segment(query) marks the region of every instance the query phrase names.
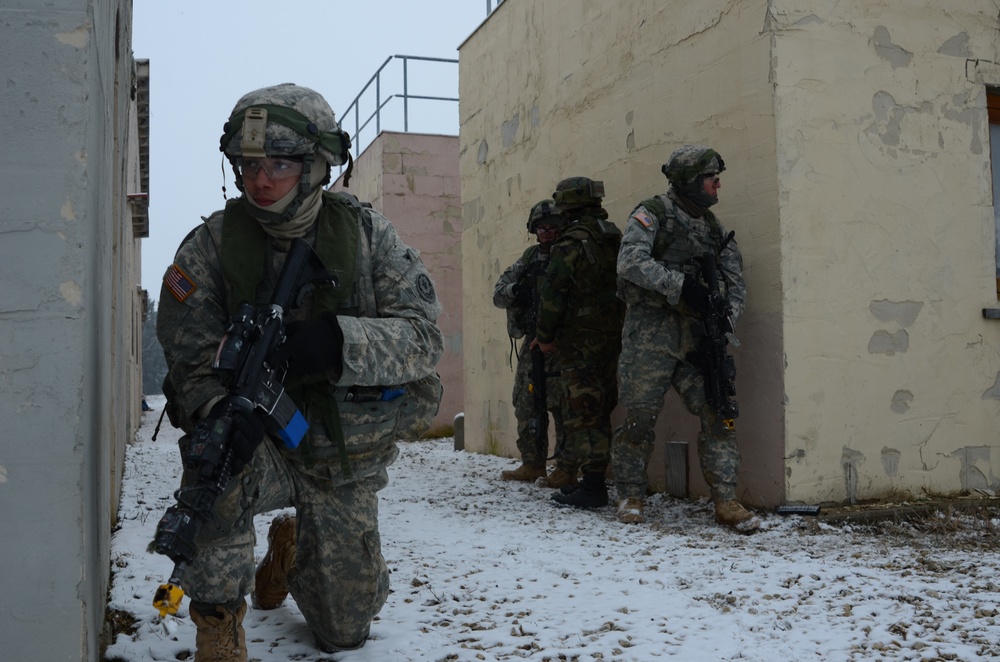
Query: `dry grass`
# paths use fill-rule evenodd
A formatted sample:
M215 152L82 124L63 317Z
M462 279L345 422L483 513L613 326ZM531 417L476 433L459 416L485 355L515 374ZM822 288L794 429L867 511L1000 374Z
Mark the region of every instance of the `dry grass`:
M442 424L430 428L419 437L422 440L427 440L453 437L455 433L454 424Z

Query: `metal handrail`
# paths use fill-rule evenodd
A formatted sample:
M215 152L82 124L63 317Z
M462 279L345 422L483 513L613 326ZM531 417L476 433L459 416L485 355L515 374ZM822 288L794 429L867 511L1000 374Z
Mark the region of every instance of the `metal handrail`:
M355 130L351 136L352 147L355 158L361 153L360 134L374 120L376 137L381 131L381 114L386 105L395 98L403 99L403 132L409 132L409 100L420 100L458 102L458 97L450 97L409 94L408 65L410 60L454 64L458 65L458 60L441 58L405 55L392 55L387 58L341 115L342 122L353 114L353 118ZM390 95L382 100L382 73L394 59L402 59L403 92ZM359 103L374 82L375 88L375 110L362 121Z

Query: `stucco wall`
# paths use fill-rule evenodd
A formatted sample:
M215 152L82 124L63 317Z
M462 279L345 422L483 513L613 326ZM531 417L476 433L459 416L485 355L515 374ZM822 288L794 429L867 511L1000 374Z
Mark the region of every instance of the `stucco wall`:
M844 502L1000 488L996 432L1000 407L1000 355L995 321L983 320L982 308L997 306L986 87L1000 85L996 3L984 0L955 3L839 3L832 0L688 3L629 0L619 3L507 0L460 49L461 133L467 380L467 447L515 456L503 317L489 306L489 292L498 274L529 243L522 224L528 209L566 175L581 174L605 180L611 217L621 223L636 200L665 188L658 167L674 147L685 142L709 143L727 159L718 216L735 232L745 260L749 302L738 332L738 429L743 458L740 493L747 501L765 505L783 501ZM694 439L693 423L670 395L657 440ZM704 492L692 452L692 492ZM650 465L656 488L660 449Z
M739 432L743 456L740 491L752 503L781 500L783 444L780 259L769 35L763 32L767 2L712 2L697 3L650 1L599 2L506 0L460 48L460 131L463 216L463 275L465 286L466 448L515 456L515 422L510 401L512 380L503 312L492 307L490 294L497 277L531 241L524 224L532 203L551 195L558 180L580 174L605 181L605 206L620 228L636 203L667 188L660 167L672 150L685 143L708 143L720 151L728 165L717 211L724 223L735 232L744 257L751 302L738 330L743 347L735 352L738 370ZM694 449L696 422L671 394L657 428L657 447L649 469L654 488L663 489L663 442L680 439L690 442L691 492L705 493Z
M4 92L0 121L8 129L0 160L5 192L0 201L0 314L6 331L0 339L0 371L3 387L0 414L5 426L0 451L0 556L4 566L4 590L0 596L0 635L5 659L98 660L107 588L113 498L120 484L120 459L137 416L130 341L136 274L128 265L134 255L124 182L131 80L131 2L117 1L57 0L38 10L34 3L8 2L0 4L0 78Z
M462 411L464 386L462 344L463 329L461 255L461 213L459 201L458 138L454 136L391 132L381 132L357 159L348 191L369 203L391 221L405 242L418 250L433 280L443 309L438 322L444 335L445 352L437 368L445 389L440 409L434 423L435 427L451 425L456 415ZM333 188L342 188L338 180Z
M975 60L1000 61L996 3L971 0L958 3L899 3L773 2L766 27L774 36L775 113L777 121L787 399L787 474L789 499L838 502L926 492L937 494L1000 486L997 383L1000 364L997 322L982 319L981 308L995 306L994 241L985 87L975 76Z

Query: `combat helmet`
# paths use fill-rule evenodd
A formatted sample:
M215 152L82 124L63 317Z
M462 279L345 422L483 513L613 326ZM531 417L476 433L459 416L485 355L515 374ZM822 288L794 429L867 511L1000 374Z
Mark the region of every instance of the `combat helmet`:
M558 210L563 213L588 208L601 208L601 200L605 194L603 181L595 181L585 177L569 177L559 182L552 197Z
M694 184L700 175L715 175L725 171L726 167L722 158L715 150L703 145L688 144L681 147L672 152L667 161L660 169L671 183L678 187L683 187Z
M243 184L238 165L240 158L297 157L303 160L303 170L299 183L299 192L288 206L271 222L281 222L294 216L305 197L318 186L328 181L330 165L349 164L344 177L346 186L353 164L350 148L351 144L349 135L341 129L331 108L322 95L312 89L288 83L253 90L237 102L224 127L220 142L220 149L233 165L237 186L242 192Z
M531 208L527 224L527 228L530 233L535 233L538 225L550 225L558 227L564 224L565 220L561 213L556 207L553 199L546 199L537 203Z
M661 169L677 192L699 207L706 209L718 203L718 196L707 192L703 185L705 178L719 174L726 169L724 161L716 151L706 146L688 144L675 150Z

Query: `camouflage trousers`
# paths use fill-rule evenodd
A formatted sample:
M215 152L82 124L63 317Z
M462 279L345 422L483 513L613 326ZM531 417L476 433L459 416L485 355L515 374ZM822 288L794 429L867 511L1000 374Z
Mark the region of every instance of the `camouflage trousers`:
M543 466L549 454L547 442L544 452L529 428L529 421L534 415L534 396L530 390L532 362L529 341L524 341L519 349L515 371L512 399L517 425L517 447L524 464L530 466ZM559 390L556 377L546 378L547 407L554 422L556 440L554 452L558 462L564 443L564 429L558 404ZM546 367L551 362L547 358Z
M623 332L623 347L618 366L621 402L627 407L626 421L614 432L612 462L618 495L622 498L643 498L646 494L648 483L647 469L655 441L654 427L668 389L673 386L688 411L699 417L702 426L697 438L698 457L703 475L715 499L734 499L740 458L735 431L722 429L714 411L707 405L701 371L684 358L696 349L700 340L697 336L698 321L686 319L667 309L639 304L628 306Z
M612 429L610 416L618 401L614 361L579 364L573 367L555 366L559 376L553 380L552 390L558 389L558 413L561 417L565 442L557 458L557 465L565 469L579 468L584 473L598 472L604 474L609 466Z
M227 603L252 591L255 571L254 550L256 538L253 515L294 506L297 522L296 571L289 581L289 591L319 642L326 647L349 647L366 638L372 620L387 600L390 576L382 554L378 522L378 491L389 482L385 468L359 481L336 485L328 479L302 471L297 464L283 456L268 440L259 446L250 464L232 481L215 505L213 520L202 527L198 540L198 555L186 573L184 589L192 600L212 604Z

